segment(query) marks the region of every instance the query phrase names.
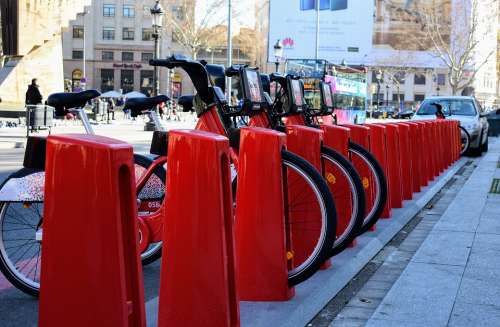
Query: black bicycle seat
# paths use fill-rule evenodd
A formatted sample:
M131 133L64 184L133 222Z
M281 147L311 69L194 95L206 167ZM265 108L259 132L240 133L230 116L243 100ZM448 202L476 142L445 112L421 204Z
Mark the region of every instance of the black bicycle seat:
M193 100L194 96L192 95L185 95L180 97L179 96L178 102L177 100L178 105L182 106L183 110L183 112L188 112L193 111L193 105L194 107Z
M153 97L137 98L132 98L127 100L124 106L123 110L131 110L131 116L136 117L141 114L145 111L150 110L161 103L169 101L168 97L164 95L161 95Z
M88 101L98 97L102 94L96 90L87 90L82 92L70 93L55 93L50 95L47 100L47 105L54 107L57 110L69 109L83 107Z

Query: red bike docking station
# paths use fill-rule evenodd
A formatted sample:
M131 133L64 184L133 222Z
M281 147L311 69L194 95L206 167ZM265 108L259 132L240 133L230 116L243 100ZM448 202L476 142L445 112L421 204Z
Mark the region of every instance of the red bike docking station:
M135 180L132 145L105 137L86 135L60 135L48 137L47 146L41 285L39 309L39 325L48 327L69 326L91 326L136 327L145 326L145 314L142 269L137 246L138 230L136 215Z
M371 151L380 164L383 169L386 176L389 176L389 170L387 152L387 139L386 128L384 124L366 124L365 126L369 127L371 134L371 141L373 145ZM386 204L382 213L381 218L386 218L386 219L391 217L391 198L389 195L387 198ZM390 195L391 189L389 182L387 186Z
M165 227L163 231L164 252L162 256L159 301L158 326L194 326L233 327L239 326L239 301L236 283L236 266L233 233L233 207L229 153L229 142L225 137L202 131L174 131L169 132L168 164L166 187L167 191L164 215Z
M238 275L237 282L240 299L246 301L285 301L291 299L295 294L295 289L288 286L288 271L293 263L292 253L293 245L290 230L286 227L284 201L281 152L286 146L287 138L284 133L262 128L242 128L240 141L238 175L238 191L236 197L236 246Z
M300 125L290 124L286 124L287 144L287 149L303 158L313 165L318 171L322 172L321 151L321 147L323 142L324 132L320 129ZM292 223L298 219L303 220L303 215L296 217L292 214L289 218L291 222L291 237L293 241L293 250L295 260L301 261L307 258L307 254L311 252L315 244L316 234L313 226L311 233L306 233L300 224ZM296 198L303 191L304 187L303 183L294 183L293 187L289 187L287 196L291 199ZM320 213L318 209L317 212L311 211L310 215L314 215L309 219L314 220L317 215L318 227L320 224ZM327 260L321 269L325 269L331 266L331 260Z
M323 143L325 146L335 150L347 158L349 157L349 148L350 132L349 128L335 125L321 125L321 129L323 132ZM349 222L346 218L350 216L353 209L352 207L352 203L349 198L343 197L337 197L336 201L336 207L338 215L337 228L337 235L348 226ZM324 174L332 193L339 189L344 189L348 187L346 180L336 178L337 175L340 175L337 168L327 164L324 168ZM356 246L356 241L355 239L351 245L352 246Z

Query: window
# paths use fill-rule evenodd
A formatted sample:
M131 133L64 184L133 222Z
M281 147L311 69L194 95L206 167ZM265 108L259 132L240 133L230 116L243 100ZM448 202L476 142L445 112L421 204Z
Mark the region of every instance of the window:
M142 40L145 41L151 41L153 37L153 30L149 28L143 28L142 31Z
M417 115L435 115L437 109L435 103L439 103L442 107L442 110L445 115L476 116L476 110L474 104L472 100L458 100L446 99L444 100L425 101L420 108L417 113Z
M182 6L172 6L172 13L175 18L180 21L183 21L185 17L184 11L184 7Z
M149 63L149 61L153 59L153 53L142 53L141 56L141 61L144 62Z
M122 52L122 61L133 61L134 59L134 53L132 52Z
M153 70L141 70L140 73L140 91L145 94L150 96L153 92L153 86L154 80L153 78L154 74Z
M114 90L114 70L112 69L101 69L101 92L105 92L109 91Z
M400 84L404 84L405 82L405 72L401 71L399 71L395 73L393 77L394 77L394 80L398 82Z
M82 26L73 26L73 38L76 39L83 39L84 35L84 27Z
M113 4L104 4L103 7L103 16L106 17L114 17L115 15L115 5Z
M399 94L399 99L398 97L398 93L393 93L393 101L397 103L398 103L398 100L402 102L406 101L405 100L404 94Z
M414 84L417 85L425 85L426 83L426 78L425 74L419 73L415 73L414 78Z
M134 87L134 71L132 70L121 70L121 90L122 88L124 94L133 91Z
M113 61L114 59L114 52L112 51L103 51L102 54L102 60L105 61Z
M72 59L83 59L83 51L81 50L73 50L72 53Z
M445 85L446 81L446 75L444 74L438 74L437 77L437 81L438 85L443 86Z
M375 83L377 82L377 75L379 72L374 70L373 72L372 70L372 82ZM383 72L380 77L380 82L383 83Z
M124 5L123 8L123 16L129 18L133 18L135 15L135 9L133 5Z
M115 29L111 27L106 27L104 28L103 29L103 40L114 40L115 38Z
M423 101L425 99L425 95L423 94L415 94L414 99L414 101L419 102Z
M134 40L134 28L124 27L122 31L122 39L125 40Z

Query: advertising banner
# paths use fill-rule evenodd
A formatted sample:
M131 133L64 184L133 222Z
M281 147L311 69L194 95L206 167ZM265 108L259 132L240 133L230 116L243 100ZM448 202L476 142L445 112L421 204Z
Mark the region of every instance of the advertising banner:
M339 62L344 59L352 59L361 60L371 51L372 41L374 2L370 0L319 0L319 6L320 24L319 59L324 59L334 62ZM273 46L279 38L282 42L285 49L284 53L287 58L295 58L314 59L316 48L316 19L317 15L316 0L270 0L270 7L269 57L272 62L275 58Z
M320 28L319 59L324 59L337 64L344 60L349 64L358 64L386 66L436 67L442 65L439 59L432 55L433 43L425 34L423 26L422 15L434 15L443 23L443 38L445 42L451 38L445 27L450 26L454 0L319 0ZM316 0L270 0L269 43L269 61L275 61L273 46L279 38L282 42L284 47L284 57L288 59L315 59L316 41Z

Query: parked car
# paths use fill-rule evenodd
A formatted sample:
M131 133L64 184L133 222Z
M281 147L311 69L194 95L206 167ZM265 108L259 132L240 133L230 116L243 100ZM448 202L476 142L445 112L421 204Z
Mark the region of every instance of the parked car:
M488 150L488 133L489 125L487 119L487 115L474 97L462 96L439 96L437 97L431 97L424 100L414 116L411 120L427 120L436 118L437 104L441 105L446 119L452 119L459 120L462 127L466 129L470 136L470 144L469 149L472 154L479 155L483 152Z
M410 119L414 116L415 112L413 110L409 109L398 113L395 116L395 118L402 119Z

